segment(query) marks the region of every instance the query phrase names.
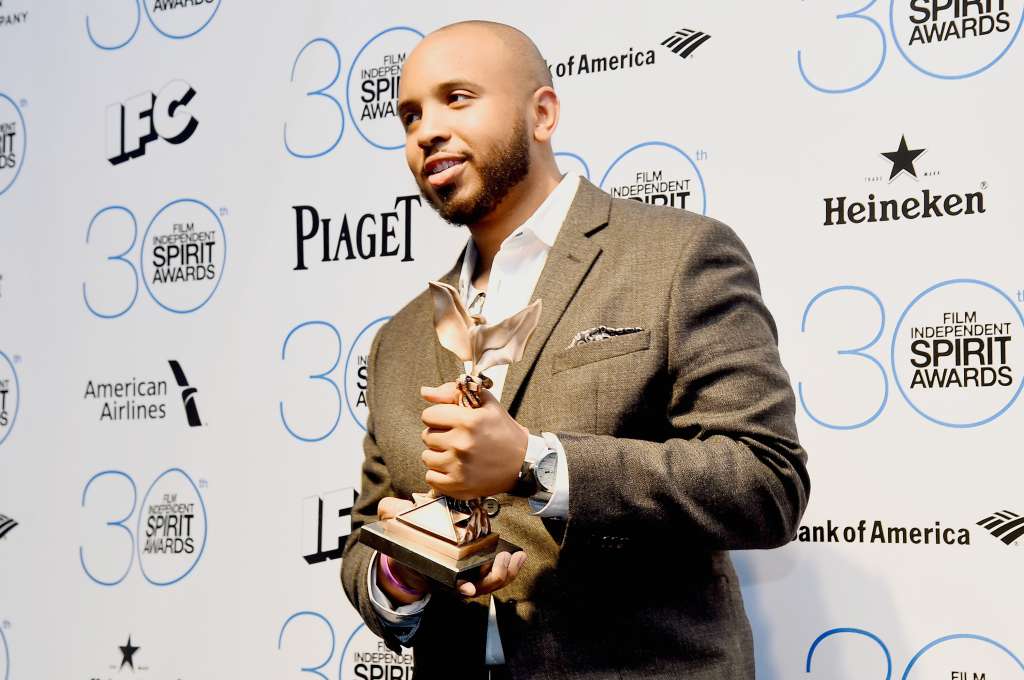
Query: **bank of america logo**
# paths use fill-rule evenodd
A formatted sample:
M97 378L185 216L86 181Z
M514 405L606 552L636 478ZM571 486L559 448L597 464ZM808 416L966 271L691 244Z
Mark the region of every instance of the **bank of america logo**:
M1003 542L1007 545L1011 545L1017 539L1024 536L1024 518L1008 509L994 513L976 523L986 529L990 534Z
M182 388L182 398L187 418L188 423L190 427L197 427L202 425L195 400L195 394L199 391L195 388L190 386L182 368L178 361L170 359L169 363L176 382Z
M17 522L11 518L4 515L0 514L0 538L2 538L12 529L17 526Z
M712 37L704 32L684 28L678 30L660 43L668 48L674 53L683 58L690 56L695 50Z

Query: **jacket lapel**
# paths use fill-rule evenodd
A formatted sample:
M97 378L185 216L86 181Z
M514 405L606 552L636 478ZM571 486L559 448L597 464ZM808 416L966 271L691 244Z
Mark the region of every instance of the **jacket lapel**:
M462 362L455 354L446 349L441 345L434 328L434 317L432 297L428 294L427 298L426 311L427 320L426 325L433 340L436 360L438 385L455 380L464 370ZM448 284L458 289L459 279L466 250L465 246L452 269L439 280Z
M521 389L523 381L539 358L540 353L602 249L588 236L595 230L607 224L610 210L610 196L582 177L579 187L532 294L531 301L541 298L543 308L538 326L526 345L522 359L509 367L502 392L501 403L509 412ZM442 347L432 331L439 384L453 380L465 370L461 361L452 353ZM465 247L453 267L441 280L457 288L465 251ZM428 296L426 325L433 331L433 307Z
M610 210L610 197L584 178L580 178L580 185L535 287L531 301L542 299L542 314L537 328L527 344L522 359L509 367L502 392L501 403L511 413L520 391L525 377L530 373L553 330L561 318L602 249L589 237L591 233L608 222Z

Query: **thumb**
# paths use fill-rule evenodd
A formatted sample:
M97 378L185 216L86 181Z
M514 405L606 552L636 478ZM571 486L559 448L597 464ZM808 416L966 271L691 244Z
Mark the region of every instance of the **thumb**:
M410 501L391 497L385 497L380 500L378 504L378 519L382 520L389 519L396 517L403 512L411 508L415 505Z
M421 397L429 402L437 404L458 404L460 396L457 386L455 382L448 382L436 387L422 386L420 390Z

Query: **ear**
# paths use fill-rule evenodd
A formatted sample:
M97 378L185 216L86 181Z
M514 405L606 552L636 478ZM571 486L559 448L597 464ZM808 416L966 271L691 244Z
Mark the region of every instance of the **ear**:
M472 346L468 329L474 325L463 305L456 289L445 283L431 281L429 285L433 300L435 329L441 345L464 361L472 360Z
M542 300L537 300L523 310L497 324L490 326L478 326L471 331L477 374L491 367L513 363L521 359L528 341L538 324L542 309Z
M557 95L551 86L542 86L535 91L532 98L532 103L534 118L533 136L536 141L542 143L550 141L558 124L560 112L560 103Z

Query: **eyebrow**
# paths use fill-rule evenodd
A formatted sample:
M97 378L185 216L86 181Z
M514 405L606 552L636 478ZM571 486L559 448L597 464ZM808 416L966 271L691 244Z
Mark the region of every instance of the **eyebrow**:
M480 84L464 78L457 78L445 81L436 85L433 89L433 93L438 94L461 88L470 89L479 92L485 90ZM407 99L399 102L397 110L398 115L401 116L411 108L416 107L414 102Z

